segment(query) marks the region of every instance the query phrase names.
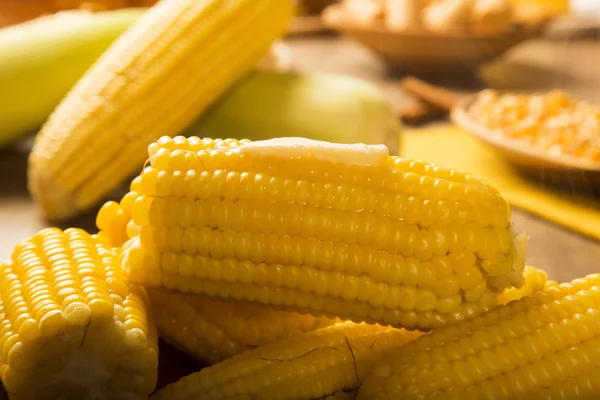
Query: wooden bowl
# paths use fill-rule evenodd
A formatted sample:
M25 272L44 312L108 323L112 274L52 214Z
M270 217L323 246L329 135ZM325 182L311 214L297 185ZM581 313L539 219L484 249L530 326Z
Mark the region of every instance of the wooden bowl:
M525 142L495 134L489 129L471 118L467 111L474 100L474 95L460 100L450 113L451 120L458 126L493 148L512 164L527 173L533 175L552 178L563 183L577 179L583 179L596 185L600 185L600 163L587 160L567 155L550 156L531 146Z
M340 5L336 4L328 7L321 13L324 24L334 30L339 31L355 39L381 56L393 66L411 73L420 74L428 72L472 71L482 64L499 56L512 47L524 41L541 35L546 22L528 24L516 23L513 28L505 32L491 33L477 33L455 31L442 33L425 30L411 30L401 31L391 30L385 27L382 22L366 25L357 24L347 20Z

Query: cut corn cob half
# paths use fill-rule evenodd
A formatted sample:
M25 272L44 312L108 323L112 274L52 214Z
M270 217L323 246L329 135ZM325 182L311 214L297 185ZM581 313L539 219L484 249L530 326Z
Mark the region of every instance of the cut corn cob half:
M554 281L550 281L545 271L527 265L524 270L524 276L525 282L520 288L509 288L499 295L498 300L499 304L506 304L512 301L518 300L524 297L543 290L548 287L556 285L558 284Z
M361 378L380 357L391 347L400 346L420 336L420 332L389 328L377 325L358 324L343 322L251 350L183 378L159 391L152 398L159 400L247 399L262 400L282 399L293 400L318 399L342 391L350 391L358 388Z
M523 283L525 237L514 235L509 225L509 206L492 187L471 175L424 163L389 156L385 146L345 145L291 138L257 142L176 137L163 138L149 147L150 164L141 175L141 194L134 203L131 217L141 232L127 244L123 264L134 281L178 292L265 305L316 315L426 330L471 317L497 305L497 295L506 288Z
M153 390L157 379L158 350L156 329L147 309L147 297L142 289L128 283L123 272L115 262L116 252L103 240L77 229L60 230L52 228L40 231L37 235L16 247L11 262L0 266L0 377L12 400L59 399L145 399Z
M250 305L210 300L152 289L149 294L159 334L162 339L197 359L213 364L253 348L265 345L280 339L293 336L334 324L336 320L315 317Z
M421 399L525 400L536 399L597 399L600 395L600 381L592 376L600 371L600 273L559 285L550 285L547 289L500 307L474 319L431 333L396 351L390 351L383 361L377 364L365 380L359 391L359 399Z
M88 71L56 109L37 136L30 158L29 179L30 190L48 219L62 219L93 206L130 175L141 168L146 157L145 150L150 143L163 135L173 135L181 132L236 81L256 66L269 49L272 42L285 33L292 11L291 1L284 0L165 0L150 9L115 42Z

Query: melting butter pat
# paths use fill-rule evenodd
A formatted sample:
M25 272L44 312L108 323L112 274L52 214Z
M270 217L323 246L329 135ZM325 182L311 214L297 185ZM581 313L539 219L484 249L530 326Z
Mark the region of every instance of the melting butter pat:
M250 155L264 155L286 158L312 158L320 160L351 165L360 165L365 166L382 164L389 155L389 149L384 145L368 145L360 143L354 144L343 144L296 137L284 137L252 142L239 147L234 150L241 154Z

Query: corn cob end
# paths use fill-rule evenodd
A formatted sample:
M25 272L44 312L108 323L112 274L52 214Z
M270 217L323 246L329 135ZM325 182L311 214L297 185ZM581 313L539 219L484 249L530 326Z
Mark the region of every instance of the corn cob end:
M110 247L106 240L77 229L62 230L50 228L41 231L15 248L11 262L0 265L0 376L4 386L13 399L35 400L52 398L77 399L103 398L126 399L143 399L153 391L157 379L158 355L158 337L149 308L148 296L141 287L130 285L116 263L117 250Z

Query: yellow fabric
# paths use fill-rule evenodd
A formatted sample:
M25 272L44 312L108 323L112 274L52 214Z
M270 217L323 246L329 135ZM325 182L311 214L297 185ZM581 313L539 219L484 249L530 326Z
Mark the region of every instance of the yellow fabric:
M591 196L560 192L546 187L516 173L502 157L488 146L458 128L448 125L438 125L422 129L407 130L402 145L402 156L448 166L466 171L483 178L498 189L508 202L514 206L593 238L600 240L600 200Z

